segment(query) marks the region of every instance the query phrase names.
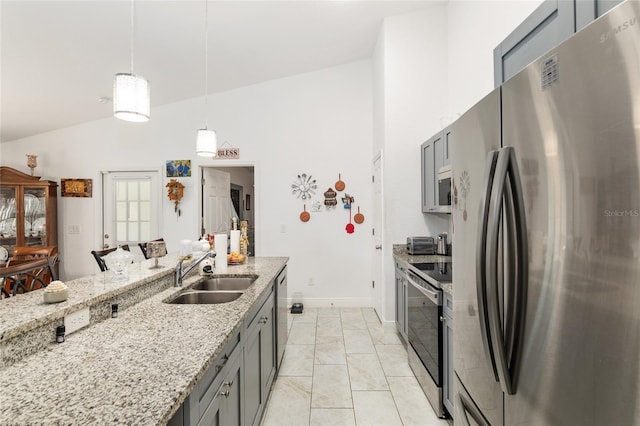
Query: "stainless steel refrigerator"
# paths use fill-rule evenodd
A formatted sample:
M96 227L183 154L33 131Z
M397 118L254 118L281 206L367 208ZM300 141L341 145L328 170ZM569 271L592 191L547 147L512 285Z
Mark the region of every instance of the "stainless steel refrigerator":
M640 2L627 0L514 76L459 118L451 127L453 198L454 367L456 378L455 424L603 426L640 425L640 21Z

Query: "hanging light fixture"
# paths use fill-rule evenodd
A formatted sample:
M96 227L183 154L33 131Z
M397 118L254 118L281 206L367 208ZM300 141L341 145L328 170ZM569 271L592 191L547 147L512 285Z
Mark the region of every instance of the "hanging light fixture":
M200 129L197 131L196 152L198 156L213 157L217 155L217 140L216 131L207 129L207 108L208 86L208 0L205 0L205 61L204 71L205 73L205 93L204 97L205 125L204 129Z
M134 58L134 0L131 0L131 73L119 73L115 75L114 82L114 93L113 98L114 112L114 116L127 121L140 122L148 121L150 117L150 88L149 83L144 77L133 74Z

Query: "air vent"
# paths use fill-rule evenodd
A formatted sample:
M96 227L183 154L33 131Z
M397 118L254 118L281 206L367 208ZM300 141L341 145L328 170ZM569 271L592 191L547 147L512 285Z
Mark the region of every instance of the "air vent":
M553 86L558 83L559 76L558 63L558 59L556 55L550 57L542 62L542 68L541 72L542 80L541 85L543 91Z

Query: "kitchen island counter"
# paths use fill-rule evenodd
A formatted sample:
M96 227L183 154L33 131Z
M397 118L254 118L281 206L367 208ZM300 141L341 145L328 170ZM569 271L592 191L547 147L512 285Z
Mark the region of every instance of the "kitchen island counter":
M110 318L68 336L63 344L52 345L3 369L0 384L6 396L0 404L0 424L52 423L57 424L166 424L222 350L230 337L240 329L249 312L288 261L286 257L249 258L246 264L229 266L228 273L218 275L254 275L258 277L252 286L238 299L229 303L210 305L178 305L164 302L205 278L195 275L185 279L183 287L170 287L120 312L116 318Z

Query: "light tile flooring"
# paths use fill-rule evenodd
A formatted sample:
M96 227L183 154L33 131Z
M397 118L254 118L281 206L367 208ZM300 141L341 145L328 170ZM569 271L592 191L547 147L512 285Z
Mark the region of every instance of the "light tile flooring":
M436 417L408 364L406 351L394 329L384 329L373 308L306 308L302 315L289 315L289 336L281 369L275 382L263 417L262 426L337 425L407 425L448 426L447 422Z

